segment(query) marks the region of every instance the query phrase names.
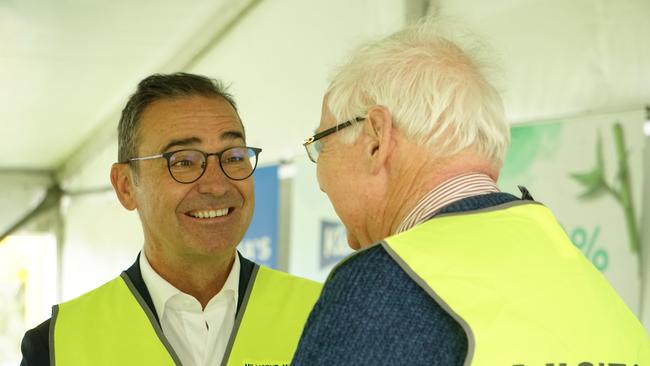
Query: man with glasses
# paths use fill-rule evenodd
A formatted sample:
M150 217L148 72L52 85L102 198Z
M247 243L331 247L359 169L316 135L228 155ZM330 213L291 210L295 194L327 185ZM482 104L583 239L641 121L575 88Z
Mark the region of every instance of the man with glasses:
M331 273L305 327L292 365L597 365L650 365L650 343L643 327L602 276L571 243L551 213L522 188L523 200L498 190L496 183L509 141L509 131L500 97L483 75L475 58L435 31L433 24L424 22L361 48L335 75L325 95L318 133L304 142L309 158L317 164L317 179L347 230L349 246L360 251L347 258Z
M232 97L218 81L197 75L177 73L169 75L153 75L143 80L124 108L119 125L118 162L111 168L111 182L122 205L129 210L138 210L144 234L144 247L134 264L114 280L80 297L53 307L53 318L26 334L22 345L24 365L245 365L288 365L308 313L314 303L320 289L318 284L257 265L238 254L236 248L250 224L254 208L253 175L261 149L247 146L245 132Z

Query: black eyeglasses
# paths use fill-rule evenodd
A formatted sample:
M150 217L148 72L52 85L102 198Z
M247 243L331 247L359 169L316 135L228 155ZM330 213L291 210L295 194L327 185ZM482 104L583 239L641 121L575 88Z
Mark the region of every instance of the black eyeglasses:
M220 152L210 153L206 153L202 151L193 149L186 149L148 156L131 158L127 162L158 159L159 158L166 158L169 172L173 179L180 183L187 184L192 183L201 178L204 173L207 166L208 156L217 156L220 168L229 179L236 180L242 180L246 179L252 175L256 168L258 157L262 149L254 147L244 147L231 147Z
M303 144L311 161L315 163L317 162L320 153L322 149L322 142L318 140L323 138L340 130L350 126L354 123L363 121L367 118L363 117L356 117L355 119L344 122L333 127L327 129L316 134L308 139L304 140Z

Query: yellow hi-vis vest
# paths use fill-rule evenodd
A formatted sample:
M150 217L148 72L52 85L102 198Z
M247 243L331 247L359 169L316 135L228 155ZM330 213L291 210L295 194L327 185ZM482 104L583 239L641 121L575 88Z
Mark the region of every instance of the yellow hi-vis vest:
M80 297L54 307L50 330L50 357L54 364L63 366L94 365L182 365L165 337L150 308L146 304L126 274L122 273L119 277ZM254 269L221 365L289 365L307 317L318 297L321 287L318 283L256 265Z
M650 340L644 328L600 273L584 257L570 241L550 211L540 204L518 201L490 209L438 216L410 230L385 239L382 245L405 272L460 323L468 337L468 350L465 365L549 366L650 365Z

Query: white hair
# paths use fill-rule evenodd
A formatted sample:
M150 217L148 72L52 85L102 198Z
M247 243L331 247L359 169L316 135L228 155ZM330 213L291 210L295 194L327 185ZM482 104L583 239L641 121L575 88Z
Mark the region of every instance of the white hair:
M442 36L429 19L391 35L381 40L364 46L353 53L350 60L338 69L327 91L327 106L338 123L365 115L372 105L381 105L389 110L397 128L409 138L427 148L435 156L451 156L467 148L472 148L483 157L495 163L498 167L502 165L510 138L509 129L501 99L497 91L482 75L478 60L478 53L474 57L446 38ZM357 139L361 130L360 124L344 130L345 140L350 143Z

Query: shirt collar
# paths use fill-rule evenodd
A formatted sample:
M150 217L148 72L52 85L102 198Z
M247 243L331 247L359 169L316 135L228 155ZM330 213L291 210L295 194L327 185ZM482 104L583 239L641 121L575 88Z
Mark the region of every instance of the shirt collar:
M159 275L151 266L144 252L142 250L139 257L139 264L143 280L151 296L153 304L160 320L163 318L166 304L173 297L183 293ZM218 296L222 294L233 297L236 303L238 295L238 290L240 271L240 262L238 253L235 253L235 259L230 272L220 292L215 295L208 303L207 309L212 301Z
M481 173L469 173L450 178L439 185L424 195L406 217L398 227L396 234L405 231L425 221L442 208L456 201L469 197L484 194L500 192L497 185L488 175Z

